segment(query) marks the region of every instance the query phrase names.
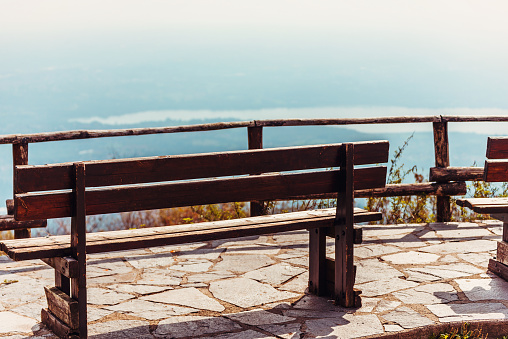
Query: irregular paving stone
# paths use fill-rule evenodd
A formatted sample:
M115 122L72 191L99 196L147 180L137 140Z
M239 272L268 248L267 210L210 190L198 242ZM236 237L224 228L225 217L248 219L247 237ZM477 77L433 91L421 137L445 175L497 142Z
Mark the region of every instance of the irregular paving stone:
M203 339L276 339L276 337L271 336L252 330L247 330L240 332L223 334L211 337L203 337Z
M147 249L140 249L136 250L124 250L108 252L103 253L87 254L87 261L90 261L98 259L103 259L122 258L126 256L140 256L149 255L151 254L149 250Z
M442 254L461 253L472 253L487 252L496 250L497 246L497 242L493 240L470 240L472 241L452 242L446 242L441 244L428 246L420 249L422 251L430 253Z
M440 322L447 322L490 319L504 319L508 318L508 308L500 303L469 303L465 304L438 304L426 306L432 313L438 317Z
M289 324L271 324L259 325L258 327L280 338L289 339L299 339L302 333L300 329L302 325L299 323L291 323Z
M381 313L389 311L394 309L400 305L401 303L400 301L382 300L377 304L375 311L377 313Z
M11 308L10 311L31 318L38 320L36 321L41 321L41 311L43 308L47 308L47 303L44 297L41 300L27 304L18 306L14 308Z
M357 312L360 313L369 313L373 311L377 304L381 299L379 298L371 298L363 297L361 298L362 306L358 309L357 309L355 313Z
M86 268L87 274L87 278L89 278L108 275L129 273L133 269L127 265L123 260L119 259L104 259L102 260L95 260L87 262L87 266Z
M296 320L295 318L285 316L269 312L262 309L253 309L255 310L223 315L228 318L245 324L254 326L268 324L274 324L288 322Z
M401 249L397 248L397 247L384 244L374 244L372 245L365 245L355 248L354 255L360 258L366 258L375 257L391 253L399 252Z
M98 285L105 284L109 285L111 284L126 283L130 283L136 279L137 275L137 274L133 269L131 272L124 274L119 274L109 275L94 277L87 279L87 284L100 284Z
M180 251L173 254L176 259L180 260L206 260L213 261L218 259L220 255L224 252L224 249L216 248L202 248L190 250Z
M508 300L508 283L502 279L498 278L496 279L457 279L456 281L460 288L471 301L488 300Z
M209 290L214 296L214 297L219 299L241 307L250 307L300 296L297 294L285 291L279 291L269 285L260 283L251 279L243 278L234 278L232 279L211 282Z
M192 244L176 245L170 245L157 247L153 247L149 249L152 253L169 253L167 252L173 253L186 251L190 251L206 245L205 243L190 243Z
M404 265L411 264L425 264L437 261L439 259L439 255L428 253L424 253L413 251L398 253L397 254L387 255L382 257L383 260L388 261L394 264Z
M172 270L176 270L190 272L205 272L214 264L209 261L205 260L207 261L190 261L180 262L176 264L171 267Z
M187 288L183 288L172 290L143 297L139 299L144 300L186 306L193 308L222 312L225 308L220 303L204 294L194 287L189 287Z
M461 261L453 255L445 255L439 259L439 262L453 263Z
M453 278L464 277L484 272L482 270L477 268L471 265L459 263L454 264L435 266L428 266L421 268L412 268L407 270L407 273L414 272L427 275L438 278L433 280L448 279Z
M391 234L383 237L382 238L383 243L390 245L393 245L397 247L407 248L420 247L424 245L424 242L417 237L416 235L412 234Z
M142 274L141 279L137 280L137 284L170 286L168 285L177 286L181 283L181 277L185 275L185 272L181 271L163 271L155 269L145 269Z
M422 231L421 234L418 235L419 238L427 244L435 245L436 244L440 244L444 242L437 236L437 235L435 231L430 231L424 230L426 231Z
M309 236L308 231L294 231L292 232L278 233L273 236L273 240L278 244L282 246L301 245L306 245L308 244Z
M200 288L204 288L208 287L208 285L204 283L187 283L179 285L182 287L191 287Z
M464 253L460 253L456 255L461 259L468 262L478 266L487 267L490 259L493 258L493 255L489 253L470 253L462 254Z
M221 317L188 316L187 316L176 316L164 320L159 323L155 332L156 336L167 338L176 338L192 336L222 332L229 332L241 329L239 325L228 319Z
M428 304L447 303L453 301L458 300L457 292L452 285L444 283L435 283L433 284L423 285L410 289L402 291L395 292L392 294L403 302L407 304Z
M230 272L226 271L210 271L210 272L198 274L194 274L188 277L187 279L188 283L210 282L211 281L229 278L236 276Z
M406 329L429 325L434 323L433 321L426 317L411 309L407 307L401 307L389 313L382 317L388 321L394 322Z
M87 303L91 304L100 305L114 305L122 302L126 300L134 298L134 295L125 293L121 293L102 288L87 288Z
M435 231L437 235L441 236L443 239L448 240L448 239L456 241L459 239L478 238L480 237L492 235L489 231L479 226L475 223L461 222L462 223L450 222L445 223L429 223L429 227Z
M310 320L306 321L305 324L307 328L307 334L312 337L319 338L339 338L344 339L355 338L383 333L383 327L376 315L360 315L346 314L341 318L330 318Z
M138 300L130 300L126 302L112 306L105 307L106 309L117 312L126 313L150 320L154 320L161 319L176 315L183 315L191 313L198 312L199 310L191 308L169 305L136 299Z
M381 240L385 237L389 237L395 235L415 233L424 230L424 224L421 225L417 224L393 224L389 225L368 225L362 226L364 236L375 237Z
M164 267L169 266L175 263L176 259L170 254L164 253L162 254L150 254L142 256L126 256L125 258L129 264L138 269L158 267Z
M296 276L306 271L305 269L297 267L284 263L277 264L251 271L243 275L244 277L256 280L264 283L268 283L274 285L279 285Z
M384 279L403 277L404 274L385 263L381 262L377 259L365 259L367 260L362 260L356 263L357 268L355 282L358 284L378 280L380 277L380 272L384 272L382 274Z
M128 293L134 293L144 295L163 291L174 288L167 286L142 285L140 284L114 284L107 287L115 291L123 292Z
M300 257L305 257L309 255L308 249L303 249L298 248L294 249L288 249L284 251L285 252L276 256L279 259L290 259Z
M0 312L0 333L32 333L32 327L36 325L37 321L35 319L29 318L9 311Z
M309 275L308 271L305 271L305 272L299 275L290 281L279 287L280 290L291 291L293 291L299 293L304 293L308 286L309 279Z
M298 257L300 258L296 258L284 259L283 261L290 264L295 265L303 266L305 267L309 267L309 258L307 257Z
M100 319L113 313L113 311L107 310L101 308L93 307L88 307L87 310L87 320L88 322L92 322Z
M276 255L281 249L281 247L273 244L258 244L254 246L234 247L230 247L226 249L228 250L221 255L223 256L227 255L244 254L255 254L272 255Z
M153 339L153 337L150 333L149 328L149 322L138 320L115 320L106 322L92 324L88 325L89 337L95 339L113 339L122 338Z
M369 297L373 297L382 295L394 292L399 290L416 287L418 284L414 282L409 281L402 279L394 278L396 279L374 281L362 284L357 285L357 288L361 290L363 296Z
M237 273L243 273L255 270L262 267L270 265L276 263L266 255L229 255L223 257L223 260L215 265L215 270L219 270L229 271Z
M8 305L8 307L12 307L36 301L41 298L44 293L43 284L41 281L27 277L15 274L1 275L1 282L7 282L0 285L0 299L4 305ZM24 293L20 293L21 290Z

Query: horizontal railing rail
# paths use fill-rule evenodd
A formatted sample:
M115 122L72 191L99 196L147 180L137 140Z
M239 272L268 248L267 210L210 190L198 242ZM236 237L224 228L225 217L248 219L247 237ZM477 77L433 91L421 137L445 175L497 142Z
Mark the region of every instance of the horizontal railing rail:
M382 197L426 194L437 196L436 209L436 221L449 221L451 217L450 196L466 194L466 181L483 179L483 167L450 167L448 135L448 123L473 122L508 122L508 116L497 115L485 116L465 116L433 115L431 116L401 116L366 118L314 119L281 119L223 122L189 125L146 128L115 129L105 130L79 130L24 134L0 135L0 144L12 144L13 150L13 165L28 165L28 144L45 142L126 136L211 131L239 128L248 128L248 149L263 149L263 127L299 126L326 126L425 123L432 123L433 127L435 159L435 167L430 169L429 183L397 184L389 184L385 188L355 192L356 197ZM263 203L254 201L251 205L251 215L259 215L264 212ZM15 230L15 238L30 237L30 229L22 229L18 223ZM328 195L318 196L294 197L295 199L328 198Z

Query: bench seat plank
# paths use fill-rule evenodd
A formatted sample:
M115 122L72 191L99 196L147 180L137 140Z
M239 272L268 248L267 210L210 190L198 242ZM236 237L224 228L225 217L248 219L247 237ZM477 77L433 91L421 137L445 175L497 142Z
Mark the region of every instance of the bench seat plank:
M309 228L326 227L332 226L335 219L335 208L297 212L281 214L211 222L195 224L157 227L142 229L87 233L87 253L94 253L151 247L238 237L257 235ZM0 242L0 248L15 260L41 259L46 257L65 256L70 254L70 235L39 238L6 240ZM379 212L369 212L355 207L355 216L354 221L357 223L378 220L382 217Z
M457 205L462 207L466 207L471 209L477 213L489 214L502 213L508 213L508 198L470 198L468 199L457 199Z
M0 215L0 231L11 230L23 229L32 228L43 228L47 226L47 220L39 220L19 221L15 220L13 215Z

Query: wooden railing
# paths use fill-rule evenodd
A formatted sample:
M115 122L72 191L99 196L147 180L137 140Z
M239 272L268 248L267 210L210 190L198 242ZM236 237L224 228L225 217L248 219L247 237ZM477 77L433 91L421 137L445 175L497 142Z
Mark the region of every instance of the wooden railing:
M390 117L368 118L334 119L292 119L260 120L233 122L223 122L170 127L121 129L109 130L83 130L16 135L6 135L0 136L0 144L12 144L13 150L13 166L28 164L28 144L33 143L68 140L137 135L160 134L207 131L237 128L248 128L248 149L258 149L263 148L263 127L299 126L342 125L395 124L432 123L433 127L435 158L435 167L431 169L429 183L421 183L389 185L381 189L354 192L356 197L382 196L396 196L425 194L437 196L437 221L449 221L451 216L450 203L450 196L457 195L464 195L466 191L465 180L481 180L483 176L483 168L469 167L450 167L448 135L448 122L508 122L508 116L420 116L418 117ZM262 203L258 202L251 202L251 215L259 215L263 212ZM31 232L27 229L16 229L15 238L29 237ZM310 197L295 197L296 199Z

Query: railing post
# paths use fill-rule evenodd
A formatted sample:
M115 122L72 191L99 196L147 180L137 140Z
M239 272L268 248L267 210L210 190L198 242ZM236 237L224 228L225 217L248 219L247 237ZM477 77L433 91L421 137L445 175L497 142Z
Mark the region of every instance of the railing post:
M28 165L28 142L24 140L21 141L13 143L13 184L13 195L19 193L16 183L17 181L15 175L16 175L15 166L18 165ZM14 235L15 239L26 238L30 238L31 234L30 229L19 229L14 231Z
M441 122L433 122L434 145L435 155L435 167L450 167L449 154L448 129L447 121L441 119ZM450 196L443 196L437 195L436 212L436 221L441 222L451 221Z
M248 127L248 149L263 149L263 126L254 126L252 127ZM251 216L258 216L263 215L264 206L263 202L259 201L250 201L250 212Z

